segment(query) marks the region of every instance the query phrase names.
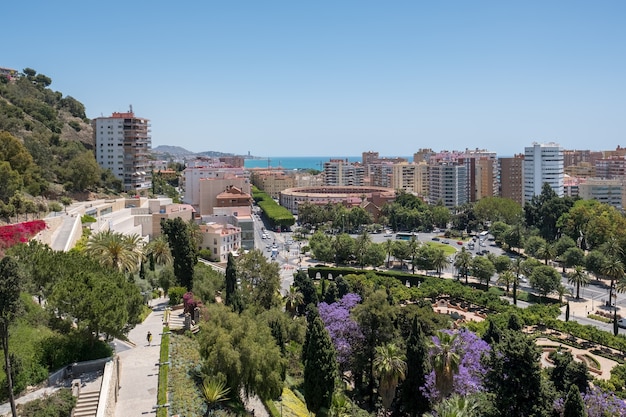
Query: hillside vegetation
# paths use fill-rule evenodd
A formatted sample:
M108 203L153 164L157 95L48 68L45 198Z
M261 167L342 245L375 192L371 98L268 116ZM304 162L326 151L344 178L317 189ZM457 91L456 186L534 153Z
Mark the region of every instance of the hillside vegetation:
M92 126L86 116L84 105L76 99L51 89L52 79L27 67L20 76L11 80L0 75L0 179L0 218L8 219L26 212L26 201L38 205L45 199L57 199L75 192L96 191L115 193L121 191L121 182L99 167L95 159Z

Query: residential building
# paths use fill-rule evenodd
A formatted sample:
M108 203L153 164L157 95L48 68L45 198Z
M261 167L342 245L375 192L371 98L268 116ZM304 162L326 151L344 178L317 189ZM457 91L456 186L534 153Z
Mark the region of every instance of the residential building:
M624 183L624 179L588 178L579 184L579 196L583 199L594 199L598 201L612 206L620 210L622 210L624 206L624 195L626 192L626 188Z
M499 172L500 196L504 198L508 198L513 200L522 205L524 204L524 192L523 169L524 155L519 154L513 157L507 157L499 158Z
M117 179L122 180L125 191L137 191L146 190L151 187L150 166L149 156L151 148L150 123L148 119L135 117L131 107L131 111L124 113L115 112L109 117L100 117L92 120L96 159L99 165L104 169L109 169Z
M198 181L199 185L199 199L198 210L201 215L206 215L213 214L215 207L219 207L218 196L224 192L230 190L234 187L240 192L247 195L248 197L251 196L251 186L248 178L245 178L229 175L222 178L203 178ZM247 197L241 197L245 199Z
M612 179L626 176L626 157L622 156L612 156L610 157L596 160L595 165L596 177L601 178Z
M563 197L564 193L563 184L564 175L563 162L563 150L557 143L533 143L533 146L525 147L524 164L524 203L528 202L536 195L541 194L544 183L548 183L550 186L559 197Z
M228 185L232 185L240 187L245 192L250 193L248 188L238 185L249 181L249 172L242 168L226 167L209 163L200 161L196 160L192 165L187 167L183 172L183 177L184 181L182 185L184 189L184 194L183 201L196 207L200 206L200 181L206 179L224 179L222 180L234 179L230 183L227 181L222 185L225 187L218 192L224 191Z
M467 167L454 162L440 162L429 166L429 194L428 199L431 204L437 204L440 200L446 208L454 208L468 202L467 185Z
M324 185L333 186L364 186L366 175L365 168L361 165L348 163L348 160L338 159L332 159L324 163Z
M424 197L428 195L428 166L425 162L415 163L402 162L402 163L393 164L391 188L395 190L403 190L410 193L414 193L420 196Z
M200 248L209 250L212 256L211 260L220 263L226 263L228 258L228 254L237 252L241 247L241 229L232 225L215 223L201 224L199 227L202 238Z

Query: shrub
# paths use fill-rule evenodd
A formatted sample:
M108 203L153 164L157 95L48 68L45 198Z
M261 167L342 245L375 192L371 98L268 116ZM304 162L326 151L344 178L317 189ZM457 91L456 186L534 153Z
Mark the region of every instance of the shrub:
M25 404L21 404L17 406L18 414L23 417L70 417L72 410L76 403L76 398L74 397L69 389L64 388L48 396L31 401Z
M187 289L184 287L171 287L168 292L169 298L169 305L177 305L183 302L183 294L187 293Z

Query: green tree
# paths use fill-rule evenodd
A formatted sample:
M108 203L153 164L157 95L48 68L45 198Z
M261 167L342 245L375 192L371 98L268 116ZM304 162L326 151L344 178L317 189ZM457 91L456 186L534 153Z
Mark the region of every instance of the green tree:
M197 262L197 251L198 245L194 238L190 225L185 222L182 218L176 218L172 219L165 219L161 221L162 232L167 238L170 249L172 251L174 271L177 281L189 291L193 288L193 281L194 267Z
M233 311L239 312L243 311L243 307L240 293L239 292L237 280L237 272L234 257L231 252L228 255L227 264L225 272L225 304L233 309Z
M541 297L546 297L550 293L557 290L558 287L561 283L561 278L558 272L552 267L546 265L542 265L534 269L530 277L530 283L533 288L539 292Z
M89 151L85 151L73 158L67 163L68 171L68 181L66 184L66 188L74 191L83 191L95 188L99 184L100 178L100 167L96 161L93 153Z
M260 250L256 249L251 251L239 257L238 266L238 277L241 277L242 286L247 292L245 301L247 305L254 304L259 306L264 309L268 310L279 305L281 300L279 292L280 284L280 273L278 263L268 261L264 255Z
M376 347L374 361L374 374L379 380L379 392L384 407L389 409L395 396L395 392L399 382L405 379L407 367L404 356L393 342L385 345Z
M391 267L390 266L390 260L393 250L394 245L394 241L390 239L388 239L384 242L384 246L387 260L386 265L387 268Z
M609 255L607 260L602 269L602 273L607 276L610 280L609 295L609 299L612 304L613 301L614 294L615 288L615 282L619 281L623 278L624 274L624 265L621 260L614 256Z
M346 264L350 259L355 252L355 240L346 233L342 233L337 235L333 241L333 246L335 253L335 261L337 265L342 264Z
M363 379L367 384L367 392L369 397L373 399L374 386L375 379L374 374L374 368L375 348L386 344L393 340L397 332L394 326L397 313L397 307L390 305L388 299L386 291L381 289L373 293L360 304L354 307L352 311L353 317L359 326L364 337L362 348L356 353L354 375L355 383L360 390Z
M406 378L402 385L401 393L403 406L412 416L421 415L428 407L428 400L420 389L425 383L427 374L429 370L428 353L428 345L423 333L418 317L415 315L412 322L411 331L406 341L407 350L406 369Z
M512 417L519 417L535 415L546 415L549 402L546 397L542 382L539 350L533 341L529 339L527 335L517 331L503 331L500 342L493 346L486 361L488 371L485 376L485 386L494 396L493 402L496 409L500 411L500 415L504 415Z
M484 282L488 290L490 279L495 273L495 268L491 262L487 258L478 256L473 258L471 266L471 274L478 279L480 283Z
M314 257L318 260L324 262L331 262L335 261L335 254L334 252L332 238L318 230L311 237L309 241L309 245Z
M537 236L531 236L526 239L524 247L525 254L530 256L539 257L538 254L540 248L546 245L546 240L541 237Z
M509 290L511 285L514 284L517 278L511 270L507 270L499 274L498 280L498 284L505 285L507 295L509 294Z
M323 416L327 414L331 407L332 396L335 388L335 380L337 373L337 367L334 348L329 335L319 317L315 317L309 325L307 329L307 338L308 342L304 358L304 395L308 409L317 415Z
M9 400L13 417L17 417L17 413L13 389L11 358L9 351L9 327L16 317L20 307L20 283L22 280L17 263L12 257L6 256L0 260L0 340L2 344L4 360L4 364L8 386Z
M363 269L366 263L367 257L367 252L372 243L371 237L368 232L364 230L356 239L354 245L354 252L358 265Z
M588 415L587 411L579 390L576 385L572 385L568 393L564 403L563 417L587 417Z
M471 266L472 261L472 257L471 252L467 251L465 247L462 247L460 251L456 253L455 258L454 265L457 269L460 276L465 276L466 285L468 282L468 276Z

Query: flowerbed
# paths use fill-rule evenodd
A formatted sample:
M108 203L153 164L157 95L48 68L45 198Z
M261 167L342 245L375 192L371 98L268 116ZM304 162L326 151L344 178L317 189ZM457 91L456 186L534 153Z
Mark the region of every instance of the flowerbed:
M0 226L0 249L6 249L19 243L25 243L38 233L46 228L46 223L42 220L35 220L14 224Z

